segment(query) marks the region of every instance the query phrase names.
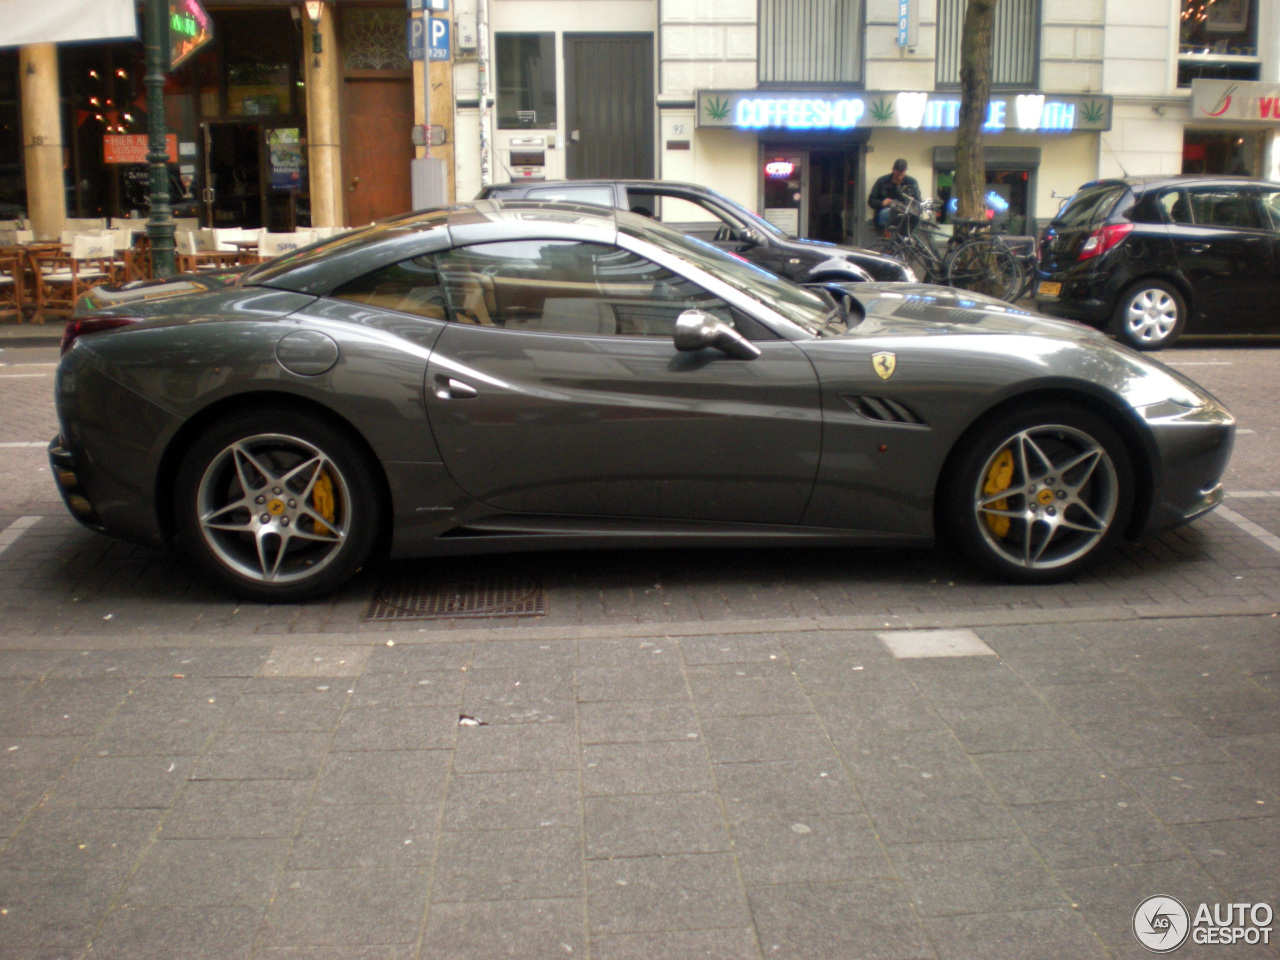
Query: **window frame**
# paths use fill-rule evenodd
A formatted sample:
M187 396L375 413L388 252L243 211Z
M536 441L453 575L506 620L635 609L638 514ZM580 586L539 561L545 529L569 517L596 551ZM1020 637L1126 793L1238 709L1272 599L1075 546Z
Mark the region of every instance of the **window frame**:
M1043 0L1030 0L1032 11L1030 32L1033 40L1033 48L1026 58L1032 75L1024 79L996 80L997 65L995 59L1000 47L999 41L1001 22L1001 13L1010 9L1007 4L996 4L995 15L997 19L993 29L991 90L1009 91L1014 90L1040 90L1041 55L1044 9ZM954 54L956 69L955 80L943 76L944 53L943 48L944 38L948 36L950 29L944 26L944 12L948 9L945 0L938 0L936 18L935 81L936 89L950 91L959 90L960 49L963 30L963 20L966 3L962 0L958 3L961 22L954 27Z

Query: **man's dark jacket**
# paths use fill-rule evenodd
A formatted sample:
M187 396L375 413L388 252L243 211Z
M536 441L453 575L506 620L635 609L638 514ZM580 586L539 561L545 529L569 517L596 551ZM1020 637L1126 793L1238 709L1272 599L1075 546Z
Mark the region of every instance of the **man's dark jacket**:
M892 173L881 176L875 181L868 198L868 204L873 210L878 211L883 207L883 202L887 197L905 203L908 198L920 201L921 197L918 182L910 176L905 176L900 184L894 183Z

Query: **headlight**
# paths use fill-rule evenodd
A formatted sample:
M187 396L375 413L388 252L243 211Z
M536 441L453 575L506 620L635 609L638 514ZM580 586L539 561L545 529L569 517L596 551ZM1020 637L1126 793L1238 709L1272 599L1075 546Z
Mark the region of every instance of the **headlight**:
M1122 390L1125 399L1147 419L1157 419L1183 415L1212 403L1212 398L1175 375L1145 361L1137 358L1129 360L1128 366L1131 375Z

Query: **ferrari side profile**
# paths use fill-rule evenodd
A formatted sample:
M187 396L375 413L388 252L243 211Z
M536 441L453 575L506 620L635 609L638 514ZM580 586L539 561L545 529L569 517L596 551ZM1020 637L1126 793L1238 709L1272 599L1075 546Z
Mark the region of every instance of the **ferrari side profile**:
M240 597L290 602L330 592L373 558L572 548L727 545L929 546L941 540L988 575L1031 584L1070 577L1095 561L1120 538L1141 538L1190 521L1221 503L1235 420L1221 403L1186 377L1075 322L1050 319L960 290L894 282L802 287L642 216L595 206L487 199L393 218L310 245L215 284L170 284L166 293L106 305L69 323L55 385L60 432L49 447L54 474L68 508L83 524L110 536L183 551Z

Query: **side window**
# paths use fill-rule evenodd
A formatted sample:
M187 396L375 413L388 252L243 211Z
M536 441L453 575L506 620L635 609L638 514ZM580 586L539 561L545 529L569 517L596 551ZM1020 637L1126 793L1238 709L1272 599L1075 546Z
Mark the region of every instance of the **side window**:
M599 186L595 187L554 187L529 189L525 199L540 201L563 201L597 205L613 208L614 204L614 196L611 188Z
M1161 195L1158 202L1165 214L1168 221L1177 224L1192 224L1191 209L1185 190L1173 190Z
M602 336L673 338L678 314L692 308L702 309L734 324L734 314L728 305L689 281L652 262L614 246L558 240L527 240L474 245L445 252L437 260L447 296L457 322L525 331Z
M445 294L432 256L425 256L390 265L351 281L330 295L335 298L366 304L383 309L395 310L438 320L446 320Z
M1241 229L1260 229L1262 225L1260 212L1250 192L1229 188L1205 188L1188 190L1194 221L1197 225Z
M1270 229L1280 232L1280 190L1264 188L1261 195L1263 207L1270 219Z

